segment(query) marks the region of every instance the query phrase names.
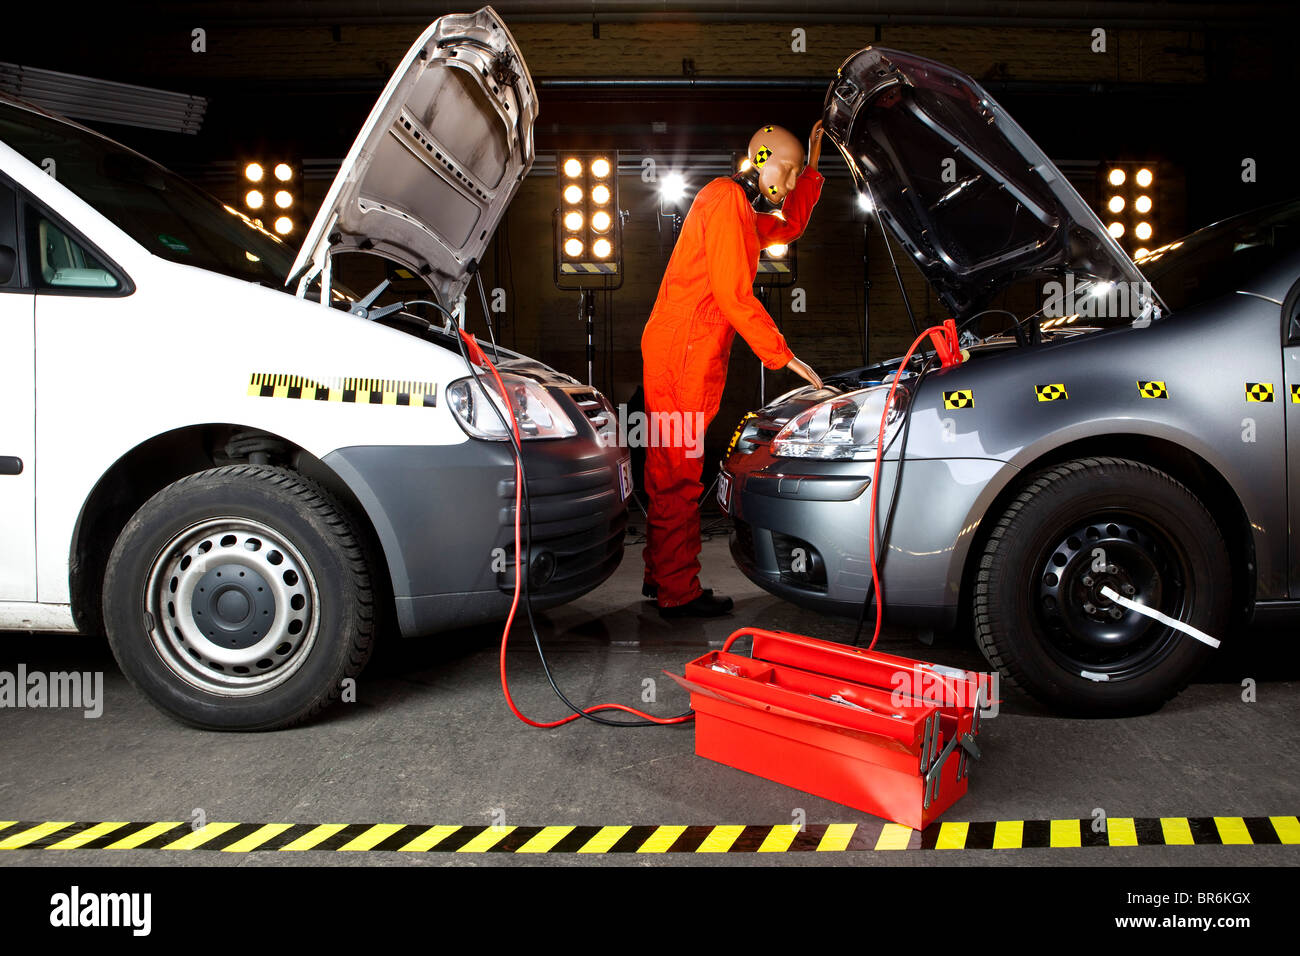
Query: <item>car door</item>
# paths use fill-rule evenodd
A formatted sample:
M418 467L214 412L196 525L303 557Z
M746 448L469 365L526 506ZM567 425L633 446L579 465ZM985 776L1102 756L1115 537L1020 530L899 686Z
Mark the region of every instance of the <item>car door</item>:
M32 602L36 600L35 481L34 293L22 274L15 190L0 178L0 601Z

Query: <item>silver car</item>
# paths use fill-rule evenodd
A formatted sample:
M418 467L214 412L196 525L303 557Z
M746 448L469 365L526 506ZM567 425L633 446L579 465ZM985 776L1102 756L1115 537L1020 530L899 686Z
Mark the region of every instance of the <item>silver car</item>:
M789 392L743 420L724 462L718 497L735 522L731 554L750 579L777 595L818 611L854 615L871 606L868 525L877 432L889 382L899 378L878 485L877 539L886 620L928 630L971 622L981 651L1010 683L1061 712L1104 716L1150 711L1178 693L1237 624L1300 608L1300 494L1289 494L1288 462L1300 459L1300 429L1300 202L1283 204L1215 224L1133 262L1061 173L996 102L969 77L931 60L871 47L846 60L827 95L823 126L850 166L858 189L955 318L968 359L949 368L895 360L829 377L824 389Z

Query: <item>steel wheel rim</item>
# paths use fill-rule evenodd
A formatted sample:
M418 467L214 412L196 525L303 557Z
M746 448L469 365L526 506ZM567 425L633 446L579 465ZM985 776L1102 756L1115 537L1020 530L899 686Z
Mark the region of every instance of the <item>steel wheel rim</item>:
M285 536L264 523L243 517L221 516L193 524L172 537L151 562L145 589L145 624L153 648L170 670L186 684L205 693L228 697L246 697L264 693L283 683L302 667L316 641L319 628L319 591L310 566Z
M1029 584L1034 623L1045 639L1042 646L1057 664L1077 674L1092 674L1109 681L1130 680L1152 671L1170 654L1178 641L1178 631L1121 606L1099 593L1107 586L1124 596L1181 621L1188 607L1187 586L1191 576L1186 553L1165 534L1137 515L1110 511L1079 519L1048 537L1054 544L1041 552ZM1106 552L1106 568L1098 572L1093 566L1096 547Z

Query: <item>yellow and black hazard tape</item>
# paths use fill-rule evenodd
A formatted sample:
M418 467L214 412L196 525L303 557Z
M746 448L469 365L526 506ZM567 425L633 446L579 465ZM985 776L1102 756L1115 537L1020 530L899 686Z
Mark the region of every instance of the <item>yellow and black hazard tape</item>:
M252 373L246 393L251 397L280 398L365 404L427 407L436 405L436 383L364 378L314 379L299 375L272 373Z
M294 851L353 851L549 853L746 853L820 851L1072 848L1105 846L1258 845L1300 845L1300 823L1295 815L1261 817L1188 817L1108 818L1105 830L1096 830L1092 819L1019 820L983 822L942 822L922 832L894 823L778 825L656 826L486 826L370 824L209 823L198 830L183 822L40 822L0 821L0 850L123 849L204 850L231 852Z

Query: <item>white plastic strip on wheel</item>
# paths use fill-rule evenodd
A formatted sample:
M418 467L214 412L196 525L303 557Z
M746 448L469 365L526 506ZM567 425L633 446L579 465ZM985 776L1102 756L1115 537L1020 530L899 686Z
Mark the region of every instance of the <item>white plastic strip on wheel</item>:
M1100 591L1101 595L1124 607L1162 623L1186 634L1216 649L1220 646L1220 641L1185 623L1171 618L1160 612L1141 604L1121 596L1108 586L1104 586Z

